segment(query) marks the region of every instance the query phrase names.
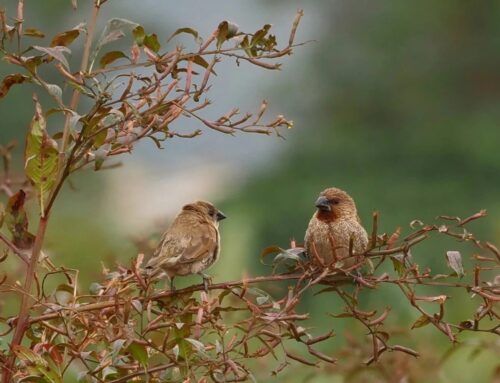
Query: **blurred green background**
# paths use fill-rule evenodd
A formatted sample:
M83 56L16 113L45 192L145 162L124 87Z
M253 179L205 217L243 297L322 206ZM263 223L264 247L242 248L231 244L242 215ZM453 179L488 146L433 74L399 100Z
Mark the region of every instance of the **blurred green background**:
M111 1L101 18L122 17L138 21L165 38L179 27L192 26L206 36L223 18L233 21L246 30L255 30L270 21L284 42L297 7L306 11L298 36L299 40L314 40L285 60L283 72L275 73L228 63L214 82L213 99L220 104L209 113L220 114L237 105L244 110L258 107L261 97L269 100L273 111L294 120L296 126L285 134L286 139L249 136L227 137L208 132L196 140L171 140L163 151L157 151L153 144L141 145L133 156L124 159L124 168L102 173L88 172L72 179L72 188L66 187L53 215L46 247L54 262L81 269L82 291L92 281L100 279L101 262L112 268L115 261L126 263L136 254L132 238L143 238L162 230L182 204L196 198L213 200L230 218L222 223L222 261L210 271L219 280L270 272L259 263L259 252L272 243L286 247L292 237L301 242L318 193L331 185L347 190L355 199L362 219L369 231L371 212L377 209L381 215L381 231L392 232L399 226L407 233L409 221L417 218L427 222L442 214L464 217L486 208L488 217L469 226L480 238L499 243L500 231L500 22L500 3L494 1L472 2L450 0L413 2L369 1L268 2L186 1L182 4L148 0L139 14L132 1ZM54 32L69 28L88 16L86 3L73 13L67 1L26 2L27 25ZM29 95L33 89L17 87L0 104L1 123L0 143L15 139L21 143L33 110ZM459 353L433 378L423 376L419 381L488 382L499 357L489 353L472 360ZM303 308L312 312L314 331L334 328L340 339L331 349L338 349L346 325L354 332L362 333L348 321L324 316L325 312L340 313L342 304L325 295L307 301ZM418 317L392 288L364 295L364 306L382 308L390 301L392 305L391 324L408 324ZM422 265L446 272L445 250L459 248L467 258L473 249L453 241L436 240L413 254ZM439 354L450 348L445 338L430 327L413 331L423 337L413 343L424 353L427 347ZM456 294L450 314L462 321L478 302ZM3 76L13 70L2 61L0 71ZM15 1L5 1L7 9L13 12ZM23 167L20 155L15 166ZM468 368L455 371L466 362Z

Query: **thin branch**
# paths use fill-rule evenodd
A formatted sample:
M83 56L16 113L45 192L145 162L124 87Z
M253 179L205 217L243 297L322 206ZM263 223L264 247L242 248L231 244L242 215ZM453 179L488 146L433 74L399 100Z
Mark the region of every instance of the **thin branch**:
M26 264L29 264L29 260L27 256L8 239L1 233L0 234L0 240L15 254Z

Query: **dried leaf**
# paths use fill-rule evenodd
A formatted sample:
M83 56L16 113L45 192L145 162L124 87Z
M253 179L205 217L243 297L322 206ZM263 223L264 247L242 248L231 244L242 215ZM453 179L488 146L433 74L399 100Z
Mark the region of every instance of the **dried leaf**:
M34 28L27 28L23 30L23 35L37 38L41 38L45 37L45 34L42 32Z
M269 246L263 249L260 255L260 257L261 263L265 264L264 262L264 258L269 255L272 254L279 253L285 250L283 250L283 249L278 246L274 245L273 246Z
M24 208L26 193L21 189L8 200L5 212L5 223L13 238L13 242L18 248L25 249L30 248L34 240L34 235L28 232L28 219L27 214Z
M447 259L448 266L455 271L458 277L461 278L464 276L464 269L463 269L461 253L458 251L447 251L446 255Z
M229 25L228 21L223 21L219 24L217 34L217 41L216 45L217 49L221 48L223 43L227 40L228 36L228 33Z
M33 48L41 52L46 53L46 54L60 62L66 69L69 69L69 64L66 58L63 53L71 53L70 49L66 47L62 46L48 47L37 46L33 46Z
M63 46L67 46L69 45L79 36L80 32L78 29L73 29L71 30L59 33L53 38L50 44L50 47Z
M390 236L387 242L387 249L392 249L398 240L400 236L401 232L401 227L397 227L397 228L394 233Z
M30 79L26 76L19 73L14 74L8 75L3 78L1 87L0 88L0 98L1 98L5 97L12 86L16 84L20 84L24 82L29 80Z

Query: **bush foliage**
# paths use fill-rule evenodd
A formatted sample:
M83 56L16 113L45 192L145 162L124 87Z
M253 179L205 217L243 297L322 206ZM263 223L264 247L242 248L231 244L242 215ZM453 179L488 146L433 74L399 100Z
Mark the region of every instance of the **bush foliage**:
M4 165L0 188L5 198L0 224L0 238L5 249L1 262L12 256L26 269L24 282L20 283L7 273L0 278L0 294L15 293L21 298L17 317L1 318L1 336L8 339L8 347L0 351L3 381L62 382L77 369L79 381L102 382L155 381L227 382L253 380L255 362L266 356L277 361L269 373L280 374L293 362L312 367L322 364L346 365L351 361L341 353L339 358L321 351L321 345L335 338L334 330L318 335L306 325L310 315L298 306L307 293L334 294L344 302L344 310L329 313L334 317L359 322L367 331L369 343L351 341L351 348L359 348L367 365L377 364L385 354L419 356L419 351L393 341L393 332L385 320L395 313L389 304L384 310L366 309L360 303L361 294L387 284L397 286L404 301L420 314L410 328L432 326L455 344L463 332L482 332L492 336L500 334L499 317L495 305L500 299L499 281L495 274L500 265L500 252L493 244L479 240L466 228L468 223L486 215L485 210L466 218L439 216L436 223L411 222L412 233L400 239L400 229L389 235L378 232L378 213L373 214L370 248L363 254L350 254L359 261L348 269L339 264L326 264L293 242L288 250L273 245L262 250L263 263L273 256L268 275L211 284L206 292L201 284L174 291L164 291L142 271L144 254L139 254L129 265L103 271L105 278L92 284L89 295L82 293L78 283L79 272L54 264L42 251L52 209L70 175L87 169L102 170L116 166L112 159L131 152L140 140L151 139L158 147L173 137L192 139L203 133L202 129L187 131L177 121L187 117L197 121L201 128L214 130L222 134L251 133L280 135L280 129L293 126L284 116L266 119L267 102L263 101L259 112L242 114L235 108L214 121L202 116L211 103L206 97L220 61L227 58L275 71L281 65L275 61L291 54L296 45L295 34L303 12L299 11L292 25L288 41L281 47L268 24L252 33L243 32L232 22L222 21L206 39L191 27L178 29L163 47L157 34L130 20L110 19L100 34L94 31L100 10L107 0L95 0L90 21L46 39L44 32L30 27L23 17L23 0L19 0L16 16L1 11L1 54L16 71L2 79L0 96L5 98L12 86L32 83L50 97L50 105L44 106L34 94L34 115L26 136L23 173L17 174L11 167L13 144L3 145L0 150ZM464 262L462 251L446 251L447 275L422 268L412 256L412 249L438 236L453 237L472 261ZM454 291L465 290L476 308L467 318L457 321L447 316L446 306ZM70 67L71 45L77 39L84 40L78 69ZM35 199L39 213L37 225L30 223L25 207L26 200ZM192 35L196 49L190 50L173 43L179 34ZM450 294L425 295L425 286L438 286ZM45 80L48 68L59 76L55 84ZM48 120L50 116L63 116L62 128ZM118 40L128 42L129 49L112 48ZM46 286L53 280L63 280L53 292ZM380 271L387 262L393 265L392 273ZM493 342L485 342L482 347L495 347ZM85 107L79 106L82 98L86 99ZM37 227L35 234L28 230Z

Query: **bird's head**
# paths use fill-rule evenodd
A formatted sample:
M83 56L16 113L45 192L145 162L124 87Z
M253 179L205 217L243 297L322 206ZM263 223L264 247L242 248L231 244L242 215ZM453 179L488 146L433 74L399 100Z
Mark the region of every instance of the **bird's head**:
M321 192L315 203L317 209L317 218L326 221L332 221L341 218L357 218L357 210L353 199L343 190L336 188L328 188Z
M197 201L183 206L182 210L188 212L193 212L200 215L200 216L213 222L216 224L220 221L226 218L226 216L212 204L210 202L202 201Z

